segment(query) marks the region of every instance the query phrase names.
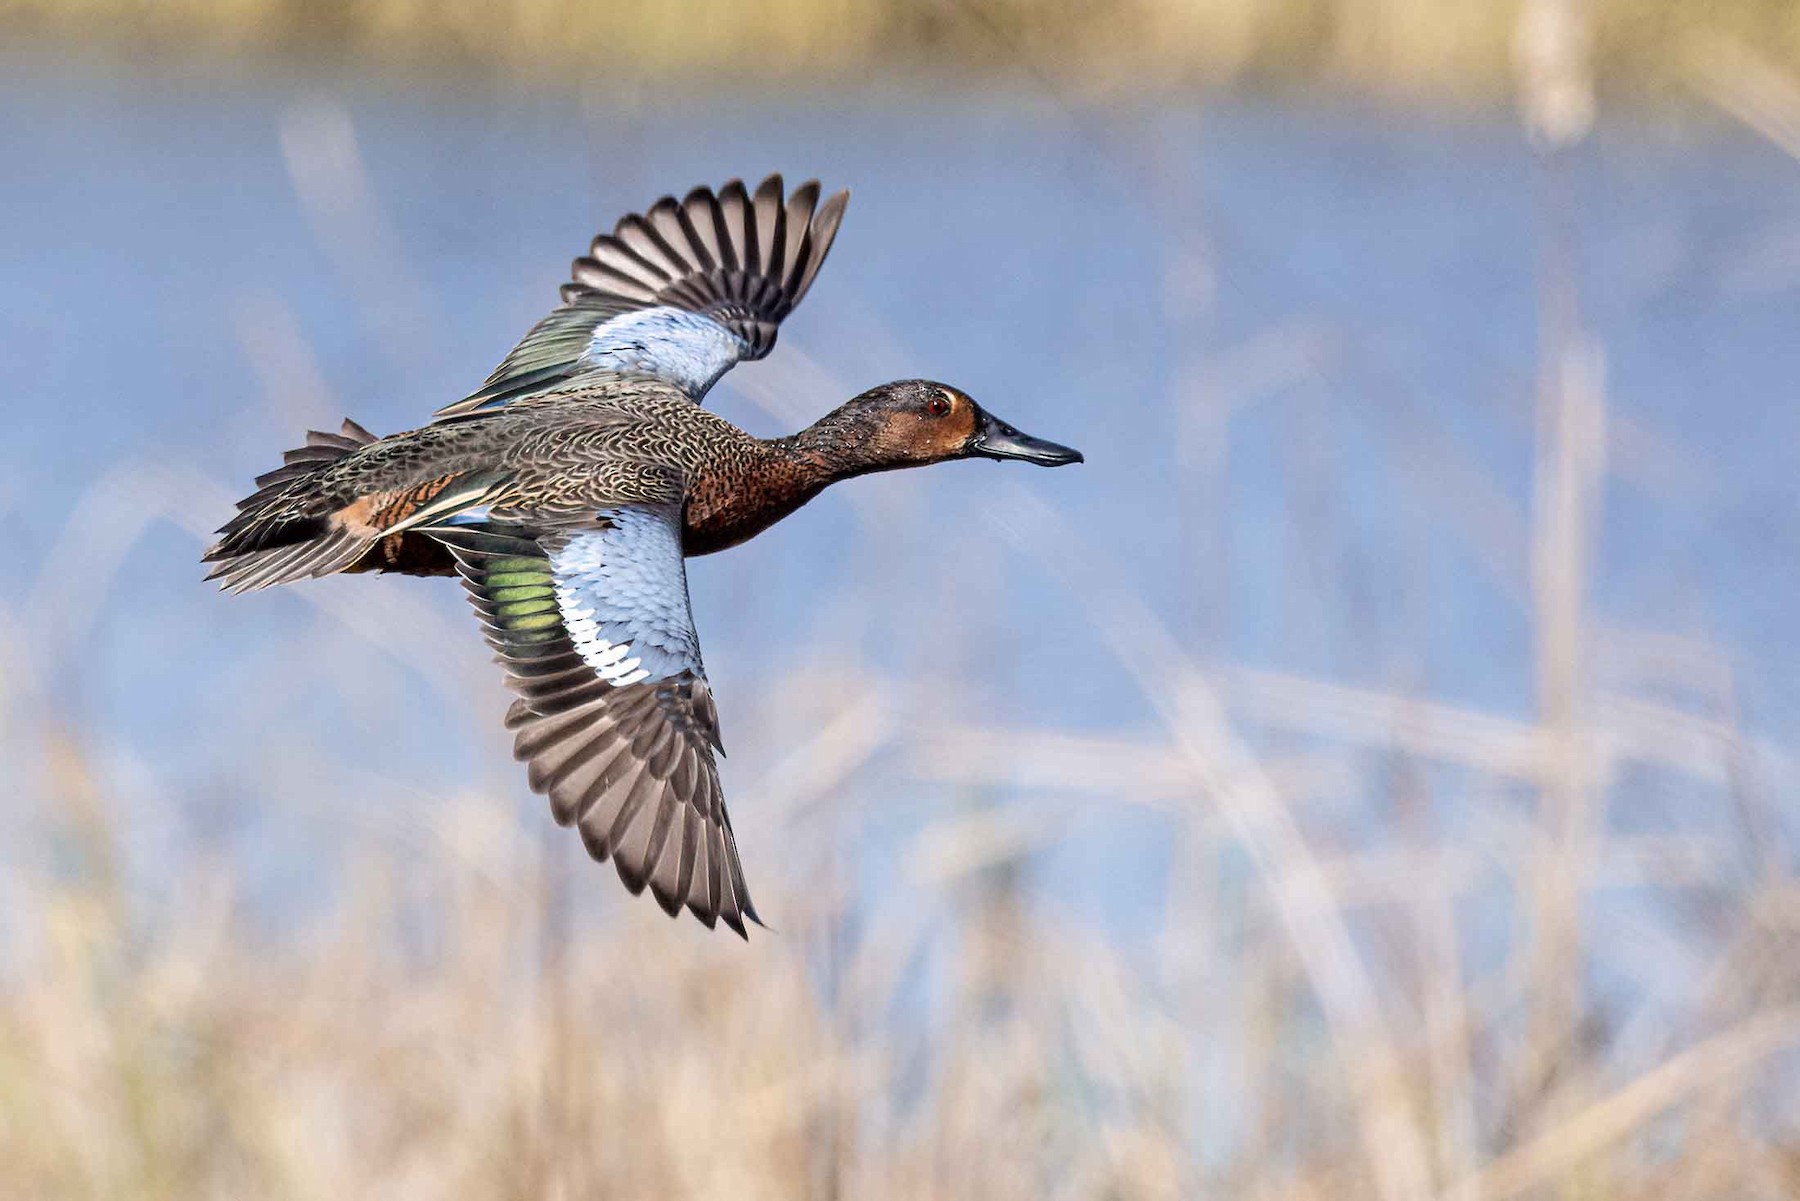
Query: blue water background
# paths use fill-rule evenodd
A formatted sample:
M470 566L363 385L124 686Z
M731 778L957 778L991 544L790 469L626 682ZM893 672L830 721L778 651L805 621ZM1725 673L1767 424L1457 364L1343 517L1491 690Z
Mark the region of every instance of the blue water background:
M752 545L691 567L696 609L725 720L728 788L778 761L793 730L744 701L805 665L852 663L901 687L943 660L942 713L968 723L1160 739L1153 703L1101 641L1091 600L988 522L1022 486L1054 508L1090 584L1139 597L1199 664L1269 668L1527 719L1536 712L1528 568L1542 178L1510 114L1428 118L1327 103L1174 100L1075 110L1034 91L735 99L602 98L351 79L194 77L37 59L0 69L0 495L9 548L0 599L44 657L35 700L99 754L134 819L134 850L149 876L196 844L231 848L272 896L304 895L366 804L403 805L471 788L518 798L521 820L539 820L497 727L500 693L449 698L358 634L281 592L229 600L200 582L197 535L158 518L132 544L91 617L65 630L31 606L74 508L106 474L132 464L172 465L241 491L313 422L348 414L379 432L409 427L474 386L552 299L569 258L615 216L670 190L778 169L856 193L830 265L781 338L851 389L910 374L951 380L1024 429L1083 448L1088 464L1063 472L967 463L847 485ZM1606 125L1569 163L1584 317L1604 351L1613 446L1597 527L1590 607L1595 629L1673 633L1715 646L1733 673L1740 720L1756 737L1791 746L1800 732L1800 505L1800 163L1733 129L1626 120ZM1080 804L1038 875L1060 915L1122 934L1153 926L1166 887L1168 818L1101 795ZM384 244L404 276L384 279L334 249L298 198L281 131L316 111L348 113ZM895 808L867 825L871 887L906 890L889 854L918 823L958 801L899 757L875 760L871 789ZM289 317L327 389L317 412L274 404L246 346L273 313ZM456 663L481 659L476 637L448 583L360 578L320 588L435 591ZM1222 482L1184 483L1177 446L1192 421L1224 431ZM754 808L736 813L752 877L800 888ZM1257 375L1253 348L1288 331L1317 352L1313 368ZM781 424L735 392L731 376L714 396L719 411L765 435ZM1492 497L1511 540L1489 545L1469 517ZM257 811L278 778L319 806ZM1374 806L1338 836L1382 829L1379 798L1357 794L1345 807ZM849 491L880 497L872 523Z

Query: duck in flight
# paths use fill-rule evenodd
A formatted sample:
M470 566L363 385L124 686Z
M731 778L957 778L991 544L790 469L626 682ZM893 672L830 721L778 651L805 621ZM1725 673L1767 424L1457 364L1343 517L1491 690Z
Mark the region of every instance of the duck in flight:
M759 440L700 406L713 383L736 362L768 355L781 322L806 295L835 237L849 194L824 199L813 181L786 195L779 175L750 191L739 181L663 199L595 240L562 289L562 304L534 327L476 392L444 408L423 428L379 438L347 419L338 433L314 432L244 500L203 557L223 588L235 593L333 573L375 571L459 576L516 698L505 719L533 790L548 797L557 823L575 826L594 859L611 862L632 894L648 889L672 917L685 907L710 928L720 920L740 935L757 919L743 876L718 777L719 724L690 610L683 559L736 546L794 511L832 483L865 474L976 456L1056 466L1083 461L1078 451L1020 433L953 387L925 380L892 381L858 395L798 434Z

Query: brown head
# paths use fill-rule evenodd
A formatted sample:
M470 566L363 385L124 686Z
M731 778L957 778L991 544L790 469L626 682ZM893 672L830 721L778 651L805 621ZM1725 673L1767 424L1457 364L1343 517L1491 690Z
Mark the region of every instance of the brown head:
M990 414L959 389L929 380L903 380L880 385L850 400L798 437L805 450L817 455L841 477L966 458L1017 459L1043 466L1059 466L1084 461L1079 451L1027 435Z

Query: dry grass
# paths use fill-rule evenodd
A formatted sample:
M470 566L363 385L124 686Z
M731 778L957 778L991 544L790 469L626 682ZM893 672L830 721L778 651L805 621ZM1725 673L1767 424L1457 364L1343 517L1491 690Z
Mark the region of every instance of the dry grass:
M597 0L0 0L0 32L111 44L133 55L246 52L336 57L608 89L666 82L703 90L912 73L988 78L1016 75L1021 61L1064 82L1104 91L1243 81L1319 81L1383 94L1493 100L1510 92L1514 31L1524 0L847 0L766 0L743 4L672 0L651 4ZM1595 59L1604 80L1633 92L1662 90L1680 78L1684 45L1696 34L1725 35L1754 44L1787 68L1800 64L1800 9L1785 0L1593 0Z
M9 1197L582 1197L1383 1198L1788 1198L1799 1196L1800 882L1777 802L1797 785L1795 749L1759 743L1737 724L1728 655L1667 636L1597 630L1585 598L1607 424L1602 362L1557 267L1567 232L1547 207L1539 462L1530 522L1469 522L1532 608L1541 705L1531 720L1228 664L1200 664L1134 595L1097 586L1107 549L1078 546L1056 511L1020 490L990 516L991 526L1096 616L1099 663L1137 679L1155 723L1096 734L923 720L910 681L847 665L770 681L742 709L795 712L789 754L733 793L783 859L757 881L782 930L745 946L667 922L646 903L595 914L571 900L575 851L486 794L413 798L423 831L403 842L356 820L338 827L352 868L329 910L273 934L244 901L241 868L223 857L169 864L172 893L148 894L128 873L131 806L99 757L54 717L57 658L93 617L78 604L152 523L177 520L199 539L227 490L181 471L124 468L93 489L19 612L0 612L0 728L17 804L0 903L0 1194ZM1172 848L1168 896L1153 940L1121 948L1030 900L1025 867L1081 814L1154 813ZM364 682L416 677L449 699L492 691L478 656L446 659L440 647L469 641L411 592L300 590L319 611L319 638L355 626L392 650ZM1594 995L1590 902L1631 888L1640 938L1703 949L1676 1010L1637 1015ZM970 803L888 849L914 902L872 905L847 857L897 777L955 789ZM1717 815L1710 834L1618 835L1604 819L1630 781L1654 778L1670 808ZM752 396L809 413L841 389L787 347ZM1715 54L1695 69L1738 109L1788 129L1782 93L1717 74ZM1263 375L1313 370L1312 340L1281 335L1252 348ZM306 381L305 356L257 322L271 380ZM1472 906L1507 933L1503 953L1476 953L1460 931ZM1367 798L1385 818L1373 838L1333 817L1339 797ZM1444 793L1476 811L1453 830L1440 817ZM1433 480L1477 472L1438 449ZM1193 497L1220 465L1195 461ZM880 523L881 492L854 493ZM1528 556L1504 539L1528 527Z
M1558 732L1413 698L1246 670L1198 671L1130 598L1086 597L1162 705L1159 728L1075 737L1044 730L918 727L896 682L854 672L774 683L771 697L829 690L812 736L737 795L783 856L758 879L782 930L745 945L667 921L645 903L596 913L570 904L572 848L487 795L421 798L428 829L403 843L347 822L348 882L326 912L274 934L243 905L235 865L203 857L181 864L170 895L147 895L122 869L131 819L78 739L47 721L16 644L7 662L8 749L39 820L3 886L9 961L0 999L0 1153L7 1197L1112 1197L1527 1198L1552 1185L1584 1197L1792 1197L1800 1183L1792 1052L1800 1046L1799 897L1791 853L1755 823L1750 773L1791 786L1791 756L1642 697L1589 691L1580 749L1600 804L1623 769L1654 767L1680 781L1689 805L1738 807L1747 817L1727 841L1589 833L1578 856L1553 840L1567 822ZM1178 848L1162 929L1146 950L1117 947L1027 901L1020 870L1074 812L1126 804L1161 813ZM1699 922L1714 953L1679 1019L1636 1030L1572 986L1603 953L1584 946L1581 898L1624 886L1646 892L1645 921ZM929 823L893 854L912 900L870 909L843 857L896 763L912 775L1001 800ZM1382 789L1401 820L1365 849L1335 849L1319 800ZM1434 829L1430 776L1446 767L1495 788L1479 840ZM1515 952L1484 968L1456 935L1458 905L1509 909ZM1021 493L995 521L1023 549L1065 544L1056 515ZM173 512L213 511L193 482L161 475L114 481L117 505L162 495ZM1278 728L1300 738L1305 761L1258 756L1245 732ZM436 664L443 687L486 694L455 665ZM432 619L405 608L374 618L384 632ZM1256 868L1250 889L1221 887L1241 856ZM1519 787L1542 790L1535 813L1515 804ZM583 868L580 892L614 887Z

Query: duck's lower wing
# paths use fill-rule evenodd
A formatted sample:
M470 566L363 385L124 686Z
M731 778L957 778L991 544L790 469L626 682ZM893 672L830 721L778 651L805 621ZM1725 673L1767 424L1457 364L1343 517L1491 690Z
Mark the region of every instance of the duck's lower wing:
M689 609L677 508L658 506L624 506L601 511L589 524L540 530L500 525L433 531L450 547L490 643L518 699L506 717L533 790L548 797L558 824L576 826L594 859L611 862L634 895L648 888L671 917L685 906L710 928L719 919L743 936L746 921L759 921L746 889L717 773L718 722Z

